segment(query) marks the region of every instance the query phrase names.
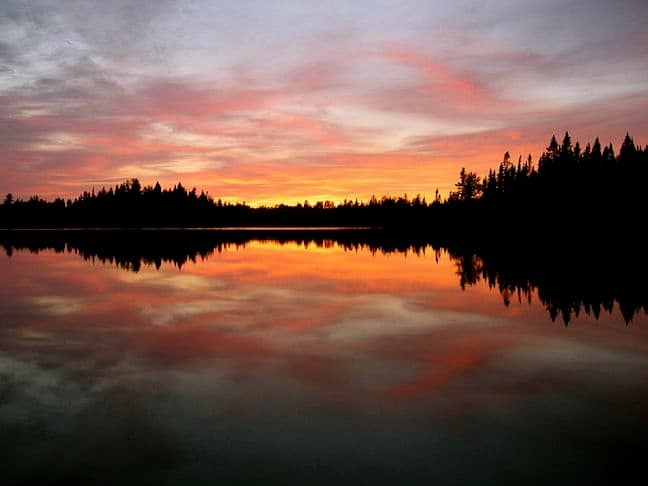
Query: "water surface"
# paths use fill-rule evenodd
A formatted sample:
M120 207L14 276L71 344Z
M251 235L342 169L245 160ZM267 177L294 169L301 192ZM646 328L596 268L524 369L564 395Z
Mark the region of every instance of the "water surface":
M329 239L320 242L246 240L175 258L126 259L71 247L15 249L0 257L0 475L6 482L94 480L163 483L204 482L284 484L416 484L588 483L619 480L642 468L648 422L648 320L644 311L636 312L629 325L614 301L611 313L573 315L568 327L552 317L534 289L529 295L505 295L480 279L465 287L465 263L429 247L395 253L366 245L350 246Z

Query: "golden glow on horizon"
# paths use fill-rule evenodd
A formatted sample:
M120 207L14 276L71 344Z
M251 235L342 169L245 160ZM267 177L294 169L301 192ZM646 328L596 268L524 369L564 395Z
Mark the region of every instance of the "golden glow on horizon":
M444 198L454 189L459 169L464 166L483 175L501 161L503 153L498 145L478 154L466 154L459 163L448 151L461 149L456 141L449 140L439 145L443 155L371 154L352 154L331 156L331 165L305 166L285 164L280 171L271 164L247 164L235 168L225 167L213 169L213 163L201 163L198 155L154 164L149 167L132 165L119 167L118 174L108 178L86 178L90 171L76 183L61 173L55 180L60 186L53 191L51 185L34 187L34 193L49 199L56 197L74 198L84 191L110 187L132 178L138 178L143 185L153 185L159 181L163 188L170 188L179 182L189 189L205 190L212 198L234 203L243 202L255 206L285 204L291 205L330 200L337 204L347 200L368 201L372 195L397 197L407 194L411 199L418 194L432 202L436 188ZM534 148L523 142L509 149L512 154L518 153L524 157ZM94 156L94 167L105 165L103 157ZM14 196L26 198L33 194L17 192Z
M280 204L303 204L306 199L309 203L330 200L340 204L345 200L367 201L374 195L379 198L383 196L399 197L406 193L411 198L419 194L431 203L437 188L444 198L454 189L460 167L465 167L484 175L502 160L503 152L494 147L489 153L476 154L464 157L460 164L452 156L413 156L394 154L374 155L370 156L352 155L340 158L346 165L312 167L286 166L279 172L267 165L259 167L245 167L243 177L222 176L228 169L187 174L180 180L177 175L158 178L163 187L170 187L180 181L185 187L203 189L215 198L230 202L245 202L254 206L264 205L269 206ZM524 159L530 150L527 144L516 147ZM143 181L147 184L155 184L152 179L148 178ZM137 171L132 171L129 176L136 177Z

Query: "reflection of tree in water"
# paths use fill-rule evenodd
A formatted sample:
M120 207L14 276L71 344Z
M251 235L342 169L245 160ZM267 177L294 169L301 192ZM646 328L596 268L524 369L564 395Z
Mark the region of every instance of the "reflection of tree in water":
M465 290L467 285L474 285L479 282L483 271L483 268L481 260L476 254L465 254L460 256L456 257L457 274L460 279L460 285L463 291ZM507 306L508 302L506 302Z
M53 250L58 253L74 253L89 261L113 264L123 269L138 272L143 265L152 265L159 269L164 262L180 268L188 262L195 262L199 259L203 260L215 253L220 253L226 249L244 247L252 241L266 241L281 245L292 244L307 247L327 248L337 245L348 251L355 252L367 250L373 254L380 253L386 254L395 253L423 255L429 244L424 240L387 238L379 231L355 230L338 231L330 230L301 231L297 230L265 230L261 231L239 230L228 231L208 230L75 230L21 231L0 232L0 243L9 257L17 250L26 250L36 253L45 250Z
M630 322L634 316L642 312L648 312L648 297L645 280L648 270L645 260L633 258L634 250L625 254L602 255L593 251L536 253L526 259L519 250L484 250L479 254L472 251L457 252L450 249L449 253L456 262L461 287L476 284L482 280L491 288L497 288L502 296L505 305L509 306L512 300L531 302L535 293L554 321L560 315L566 326L582 312L598 319L602 310L611 313L616 302L626 323Z
M514 300L530 302L535 293L554 321L560 315L566 325L582 312L599 318L602 310L611 312L616 302L627 324L637 314L648 311L648 294L645 282L648 266L638 246L614 250L609 245L606 252L601 251L601 246L586 248L572 246L550 251L548 247L493 246L477 249L459 244L431 242L426 239L392 235L378 231L355 230L345 231L324 230L310 231L265 230L260 232L242 230L230 231L186 231L180 230L64 231L22 231L0 232L0 243L10 257L15 250L28 250L35 253L46 249L77 254L86 260L112 264L129 271L139 271L143 265L152 265L159 269L163 263L180 268L188 262L195 262L230 248L244 247L252 241L268 241L279 245L292 244L324 248L336 245L350 252L366 251L385 254L398 253L422 256L430 251L438 263L443 247L456 264L460 287L464 289L483 281L492 288L498 289L507 307Z

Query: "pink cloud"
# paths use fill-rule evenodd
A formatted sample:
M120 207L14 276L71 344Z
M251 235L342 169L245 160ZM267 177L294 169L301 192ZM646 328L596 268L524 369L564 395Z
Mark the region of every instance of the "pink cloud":
M424 109L434 113L441 111L448 115L459 112L464 113L468 110L472 110L474 116L487 109L496 109L505 100L474 75L466 71L455 68L449 63L439 59L412 47L400 46L390 46L381 51L381 56L385 59L396 64L408 66L416 70L422 78L418 83L414 83L415 89L409 92L405 89L401 94L405 102L411 101L411 106L418 106L410 97L418 98L418 105ZM389 98L399 106L399 97L394 93L385 93Z
M256 110L268 107L273 100L280 96L280 92L255 88L242 88L229 86L221 87L216 84L196 86L190 83L172 82L157 82L140 89L133 97L131 108L139 115L163 119L168 117L174 119L210 117L251 110Z

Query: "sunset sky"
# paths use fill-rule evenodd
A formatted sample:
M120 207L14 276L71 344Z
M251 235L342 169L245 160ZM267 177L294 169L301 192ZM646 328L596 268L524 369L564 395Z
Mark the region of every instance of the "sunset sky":
M1 1L0 10L0 194L11 192L17 197L73 197L84 191L138 177L144 185L178 183L205 190L215 197L257 204L322 200L421 193L431 199L437 187L446 196L462 166L483 174L500 161L504 152L537 158L554 132L560 139L566 130L583 144L597 136L618 148L627 130L642 145L648 143L648 7L646 0L516 1L242 1L147 2Z

